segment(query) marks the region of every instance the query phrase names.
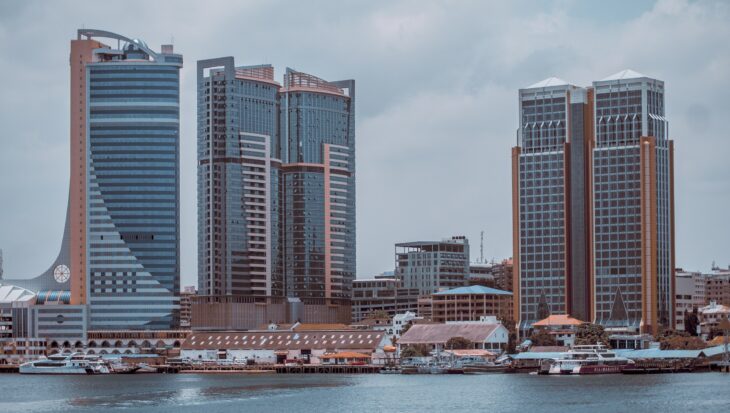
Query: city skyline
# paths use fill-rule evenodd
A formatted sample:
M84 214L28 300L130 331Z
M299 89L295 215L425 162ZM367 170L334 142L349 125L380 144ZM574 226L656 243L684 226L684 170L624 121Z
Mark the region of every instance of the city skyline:
M92 9L81 14L87 25L139 36L152 44L167 43L174 33L176 49L190 61L231 54L243 65L273 62L277 70L286 64L327 79L353 78L358 80L358 276L362 278L392 268L392 244L413 239L439 239L450 234L465 234L475 246L480 230L486 230L485 249L487 259L511 256L509 149L513 144L516 115L513 91L553 74L577 85L589 85L592 77L601 78L628 67L665 81L672 86L666 99L667 117L672 119L670 138L680 137L681 155L675 158L677 266L706 271L713 260L725 267L728 242L714 220L721 216L728 192L728 165L723 160L723 129L718 117L727 107L720 92L727 89L728 47L718 41L727 28L715 25L729 15L726 4L663 2L634 9L627 20L611 15L600 35L608 37L623 30L617 45L606 45L608 55L625 48L619 58L586 52L569 44L571 30L583 30L572 22L597 18L574 4L537 9L525 19L538 19L519 40L528 41L525 51L489 30L463 29L453 36L465 50L449 52L447 44L430 44L449 58L433 60L419 44L438 38L445 24L469 18L458 5L447 11L431 3L416 11L401 3L378 10L361 5L355 9L362 17L342 16L352 27L364 28L376 46L360 46L355 54L347 41L357 41L355 32L344 30L340 40L326 38L327 28L323 21L314 21L312 39L321 42L311 56L299 48L241 50L210 40L221 33L236 33L230 23L201 40L179 31L172 21L152 30L148 21L113 21ZM55 256L62 233L68 181L67 107L68 71L47 69L67 66L66 42L73 36L77 23L59 26L38 24L25 28L13 26L33 15L41 24L55 8L39 13L35 3L17 9L3 4L0 23L10 34L0 38L3 53L22 58L42 69L43 78L31 67L19 73L7 61L0 64L0 70L10 82L2 98L2 120L7 129L3 139L0 172L5 177L0 186L5 201L0 219L0 248L4 248L5 276L32 276L43 271ZM182 285L195 284L196 269L195 136L195 92L194 67L183 68L181 101ZM12 41L19 33L39 44L26 56ZM42 122L30 122L23 108L35 108L49 116ZM268 15L265 7L253 6L253 10L236 10L236 16ZM496 51L512 50L515 54L501 59L484 48L492 41ZM631 46L632 35L646 40L653 48ZM658 33L642 32L641 25L654 22L667 23L651 28ZM38 100L38 93L23 93L31 84L47 92ZM497 17L507 6L485 6ZM264 42L264 47L283 40L284 33ZM296 10L286 12L283 18L294 22ZM169 5L153 5L155 12L164 13ZM188 20L199 10L179 11ZM38 145L48 148L39 156L33 151ZM467 61L463 66L448 61Z

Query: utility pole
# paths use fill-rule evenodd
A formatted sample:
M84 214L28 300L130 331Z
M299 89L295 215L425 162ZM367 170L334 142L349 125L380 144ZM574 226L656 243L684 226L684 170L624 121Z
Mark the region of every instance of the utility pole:
M0 249L0 280L4 279L3 278L3 251L4 250Z

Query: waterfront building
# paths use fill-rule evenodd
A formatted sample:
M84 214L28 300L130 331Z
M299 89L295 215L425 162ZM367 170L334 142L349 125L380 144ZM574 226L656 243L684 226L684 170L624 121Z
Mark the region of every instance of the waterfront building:
M705 274L706 286L706 304L714 301L722 305L730 306L730 268L724 269L714 267L710 273Z
M512 150L513 170L513 218L515 311L519 319L519 330L524 332L536 321L550 314L571 314L580 319L592 320L614 331L639 331L656 333L660 326L674 326L673 142L668 139L667 122L664 116L664 82L626 69L584 88L551 77L519 91L520 124L517 136L517 146Z
M60 253L50 268L40 276L30 279L12 279L8 283L37 292L39 328L52 339L73 339L85 337L87 328L119 328L140 329L173 328L178 324L179 286L179 70L182 65L182 55L174 54L172 46L165 44L160 52L154 51L143 41L100 30L80 29L71 44L70 63L70 182L67 215ZM110 39L116 47L102 43Z
M385 311L392 317L399 313L410 311L417 311L417 302L419 294L419 290L414 288L403 288L401 280L394 277L377 277L373 279L357 279L353 281L352 304L352 319L357 322L366 318L373 313L379 311Z
M699 272L690 272L677 268L675 272L675 329L685 332L685 316L697 309L706 305L706 296L705 292L706 288L705 282L705 277Z
M393 325L392 328L392 335L398 338L404 333L402 332L412 325L424 320L424 318L418 316L413 312L407 311L404 313L400 313L395 315L392 320Z
M405 346L416 345L425 345L438 353L447 349L446 344L450 339L458 337L464 338L471 343L469 348L502 351L507 347L509 332L503 325L493 319L486 322L455 322L443 324L414 324L397 340L398 354Z
M718 330L718 326L721 321L730 319L730 307L718 303L712 300L709 305L699 308L698 313L701 333L703 337L707 338L722 333Z
M266 65L236 67L232 57L198 61L198 238L199 292L201 300L213 303L217 297L227 297L224 301L253 299L260 303L296 299L305 305L349 307L352 281L355 277L355 86L353 80L328 82L311 75L287 68L282 85L275 81L273 67Z
M568 315L552 315L533 324L533 330L544 330L554 337L558 346L572 347L574 345L577 328L586 322L584 322Z
M347 352L355 352L379 359L385 359L382 348L391 343L384 332L363 330L339 329L309 329L305 325L285 330L255 330L243 332L219 331L195 332L182 343L181 357L193 360L235 362L257 364L284 364L286 360L298 360L305 364L322 364L332 354Z
M510 292L482 286L470 286L441 291L431 294L431 321L438 323L443 323L451 321L477 321L484 316L493 316L499 319L513 320L513 296Z
M441 290L465 286L469 272L469 243L465 236L455 236L441 241L422 241L399 243L395 245L395 258L396 262L395 277L402 281L404 288L413 289L418 289L420 295L427 295Z

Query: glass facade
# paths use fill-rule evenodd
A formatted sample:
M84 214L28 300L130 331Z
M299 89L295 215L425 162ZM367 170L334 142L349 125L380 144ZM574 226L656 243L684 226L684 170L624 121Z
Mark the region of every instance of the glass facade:
M618 330L656 332L659 326L673 326L673 197L672 144L667 135L668 126L664 114L664 83L628 70L600 81L594 82L592 88L578 88L552 78L520 91L520 126L514 166L515 215L515 255L519 264L517 276L520 331L527 331L534 322L550 314L568 314Z
M277 181L279 164L276 144L278 111L277 96L279 85L273 81L273 70L270 66L234 67L231 58L222 67L214 66L199 84L198 97L198 212L199 292L204 295L275 295L283 293L283 284L280 276L278 218L274 212L278 211L279 199L278 186L270 183Z
M205 295L266 295L308 298L349 298L351 281L355 276L354 94L354 81L328 82L306 74L288 69L282 86L273 81L273 69L270 65L235 67L232 57L198 62L198 115L199 291Z
M520 91L520 134L521 152L519 158L519 247L520 329L526 329L533 323L540 320L542 313L563 313L567 312L566 299L566 216L565 145L567 137L569 91L573 88L569 85L560 85L548 88L526 89Z
M179 319L179 70L182 65L182 57L171 53L159 54L150 51L143 43L122 38L127 41L122 50L97 49L94 61L86 65L87 91L87 220L87 283L90 329L168 329L177 327Z
M657 323L666 327L674 326L672 311L673 255L670 167L670 142L667 135L667 122L664 116L664 82L646 77L633 77L622 79L594 82L596 119L596 146L593 152L594 203L595 305L596 321L609 327L628 327L637 331L646 325L655 328ZM648 150L652 156L643 155ZM650 149L641 150L647 144Z

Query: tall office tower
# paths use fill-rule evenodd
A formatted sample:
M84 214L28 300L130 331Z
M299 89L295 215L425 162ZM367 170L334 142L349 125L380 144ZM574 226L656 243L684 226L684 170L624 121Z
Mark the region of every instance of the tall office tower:
M518 132L518 146L512 149L513 175L513 219L515 316L519 318L519 329L526 332L533 323L552 313L569 313L580 319L589 319L589 277L587 219L588 219L586 165L590 134L586 133L592 111L589 92L557 78L550 78L519 91L520 126Z
M629 70L625 70L593 84L595 91L595 147L593 152L594 206L594 221L595 321L610 327L630 327L656 333L660 325L671 328L674 324L674 232L673 177L673 142L668 139L668 124L665 118L663 82Z
M281 163L278 135L278 92L281 85L274 81L273 67L266 65L235 68L233 57L198 61L198 226L199 230L198 249L199 295L282 296L284 290L281 274L281 264L279 246L279 172Z
M592 88L579 88L553 77L520 91L520 124L517 147L513 148L513 243L515 265L514 290L517 295L515 309L521 331L527 331L534 322L552 313L566 313L583 320L596 322L616 330L657 332L659 325L673 326L673 220L672 143L668 140L663 101L663 83L631 71L625 71L593 84Z
M202 301L207 296L283 297L314 298L349 298L355 270L354 81L329 82L287 68L283 86L274 81L274 70L270 65L236 67L232 57L198 61L198 149L199 293Z
M287 68L280 96L281 106L281 144L283 149L281 190L282 194L283 266L287 296L305 298L350 298L352 281L355 277L355 87L353 80L330 82Z
M72 96L79 94L78 109L79 123L72 122L72 133L79 132L79 140L72 139L72 151L77 146L84 158L73 160L82 164L78 171L84 175L85 202L79 213L86 218L85 241L85 275L90 329L170 329L178 324L179 312L179 71L182 66L182 55L173 54L172 45L162 46L162 52L155 52L142 41L99 30L78 30L78 40L72 41ZM113 48L99 43L96 38L116 39L117 47ZM72 207L72 244L77 241L74 228L76 210ZM77 176L72 176L72 205L79 194L73 191ZM72 247L72 260L78 259Z

